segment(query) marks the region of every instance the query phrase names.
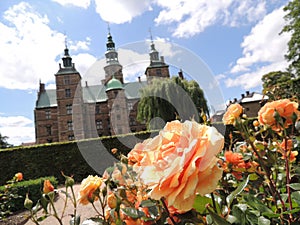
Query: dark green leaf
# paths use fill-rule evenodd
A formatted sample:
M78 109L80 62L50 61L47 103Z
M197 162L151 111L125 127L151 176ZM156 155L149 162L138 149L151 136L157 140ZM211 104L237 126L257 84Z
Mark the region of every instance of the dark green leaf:
M209 204L213 205L212 204L212 199L208 197L204 196L197 195L194 202L193 208L197 211L201 213L204 213L206 209L206 205Z
M300 191L300 183L293 183L288 185L293 189L297 191Z
M231 224L222 217L217 214L208 207L207 208L208 212L209 210L209 216L210 214L212 221L213 219L214 225L229 225Z
M146 215L142 212L134 208L132 208L126 207L128 208L123 208L121 209L125 215L126 215L134 219L137 219L142 217Z

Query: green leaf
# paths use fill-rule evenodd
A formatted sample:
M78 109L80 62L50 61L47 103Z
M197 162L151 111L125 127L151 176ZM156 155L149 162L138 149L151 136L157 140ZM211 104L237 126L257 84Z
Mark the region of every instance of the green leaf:
M140 204L141 207L151 207L156 206L156 202L154 202L150 200L143 200Z
M297 192L293 192L291 195L292 199L299 205L300 205L300 193L298 190Z
M134 219L137 219L142 217L146 215L142 212L134 208L126 207L128 208L123 208L121 209L125 215L126 215Z
M297 191L300 191L300 183L291 183L293 184L289 184L289 187Z
M271 224L270 220L265 218L266 217L260 216L258 219L258 225L270 225Z
M247 185L249 181L249 176L247 176L247 177L244 181L240 183L238 187L229 195L226 198L227 205L230 207L231 204L234 199L238 195L242 192Z
M220 216L213 211L208 207L207 208L208 212L209 210L209 216L210 214L212 221L213 219L214 225L231 225L231 223L230 223Z
M208 197L204 196L197 195L194 202L193 208L197 211L201 213L204 213L206 209L206 205L208 204L212 204L212 199Z

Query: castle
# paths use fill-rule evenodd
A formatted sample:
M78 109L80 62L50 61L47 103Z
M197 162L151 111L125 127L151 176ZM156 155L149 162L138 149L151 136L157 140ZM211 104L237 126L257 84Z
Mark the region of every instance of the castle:
M115 44L109 31L107 38L105 57L106 59L106 65L104 66L105 76L101 84L91 85L82 85L82 78L80 74L76 69L71 57L67 45L64 51L64 55L62 58L62 66L59 62L59 70L55 75L56 89L45 89L45 83L40 83L35 109L34 108L36 144L77 140L102 136L108 136L118 134L122 134L146 130L146 125L136 120L138 103L140 98L139 90L147 85L150 80L155 77L170 78L169 67L164 61L163 57L159 57L159 53L155 48L153 41L151 41L150 56L150 65L145 69L146 81L139 80L135 82L125 83L123 78L122 67L118 59L118 53L115 48Z

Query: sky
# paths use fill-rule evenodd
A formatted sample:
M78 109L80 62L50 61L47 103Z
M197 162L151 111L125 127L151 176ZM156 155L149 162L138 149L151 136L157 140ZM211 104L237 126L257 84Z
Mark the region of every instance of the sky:
M116 45L126 82L135 81L139 75L144 79L145 68L149 63L149 54L151 39L155 44L156 48L170 66L171 73L176 74L180 68L187 78L197 80L207 99L212 112L225 108L227 101L238 98L247 91L254 92L262 92L261 76L272 71L285 70L288 64L283 56L287 53L287 44L290 38L290 33L279 34L285 24L283 6L287 5L288 0L152 0L45 0L41 1L29 0L20 1L14 0L1 0L0 7L0 134L8 137L7 142L14 145L35 141L34 118L34 109L40 82L45 83L47 89L55 88L55 74L58 70L65 46L67 45L76 68L80 72L83 82L87 81L89 85L100 84L103 76L104 57L108 32L110 32Z

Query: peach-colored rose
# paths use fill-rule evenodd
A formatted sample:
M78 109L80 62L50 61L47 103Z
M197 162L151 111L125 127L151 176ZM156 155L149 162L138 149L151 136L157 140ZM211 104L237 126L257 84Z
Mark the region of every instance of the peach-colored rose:
M44 183L43 187L43 191L46 195L47 194L51 192L54 191L54 188L50 181L51 180L45 180Z
M18 182L19 181L23 180L23 174L20 172L19 172L15 174L15 178Z
M94 196L94 192L99 188L102 183L102 179L100 177L96 176L89 175L88 177L84 179L81 183L79 194L79 203L85 205L97 199L97 198L98 197Z
M288 141L284 140L279 146L279 151L282 155L282 159L289 158L289 161L292 162L296 161L296 156L298 155L298 151L292 151L293 149L293 141L290 139L286 140Z
M236 103L237 104L231 104L227 109L227 110L223 116L223 123L226 125L234 124L236 118L237 118L242 114L243 110L242 106L241 105Z
M237 165L243 162L244 162L243 157L244 156L240 153L235 153L231 151L226 151L224 155L225 157L226 162L233 165Z
M144 183L151 188L150 196L155 199L159 199L163 196L168 201L169 205L181 210L189 211L192 207L195 199L196 193L203 195L214 191L218 182L222 175L222 169L217 166L218 158L215 156L222 150L224 142L224 137L213 127L199 124L193 121L186 121L182 123L178 121L173 121L166 124L163 130L157 136L152 139L148 139L141 143L138 143L128 155L128 161L139 174Z
M258 117L260 124L269 126L275 131L279 131L283 129L283 128L287 128L288 126L293 124L293 120L292 119L294 113L297 117L297 121L298 120L300 119L300 113L297 109L298 107L298 103L294 102L292 102L288 99L283 99L275 101L266 103L259 111L258 113ZM280 117L284 118L284 122L283 127L279 124L275 117L275 112L276 114L277 112Z

